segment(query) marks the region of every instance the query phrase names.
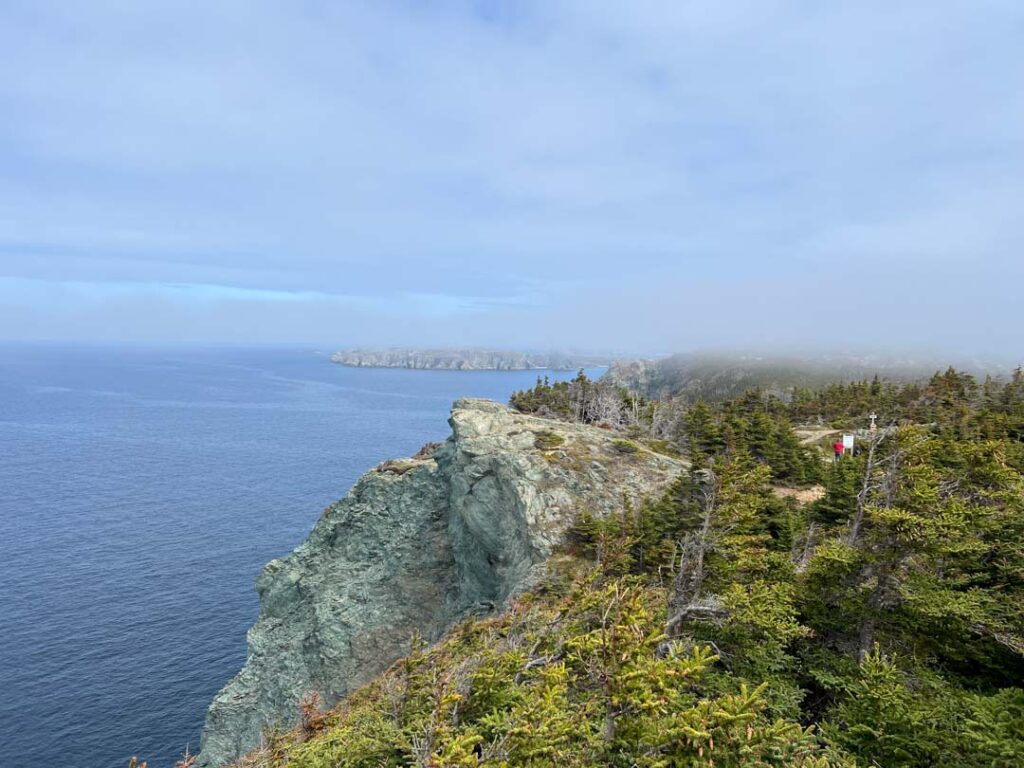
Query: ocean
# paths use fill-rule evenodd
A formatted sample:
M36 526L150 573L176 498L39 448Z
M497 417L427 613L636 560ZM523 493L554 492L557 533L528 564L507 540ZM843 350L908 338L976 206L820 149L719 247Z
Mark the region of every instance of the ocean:
M207 703L245 661L245 632L257 616L254 578L265 563L299 545L325 505L344 495L358 476L385 458L409 455L426 442L448 436L447 414L454 398L470 395L505 401L512 391L532 385L538 373L566 379L570 372L454 372L343 368L315 350L284 348L197 347L165 348L35 345L0 345L0 743L3 768L124 768L134 754L154 768L170 768L188 746L195 753Z

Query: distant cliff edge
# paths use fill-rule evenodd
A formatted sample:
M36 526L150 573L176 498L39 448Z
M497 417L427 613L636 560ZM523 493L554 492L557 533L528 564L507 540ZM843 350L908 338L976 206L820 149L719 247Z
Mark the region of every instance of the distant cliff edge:
M371 367L434 370L523 370L542 369L565 370L608 365L612 360L611 356L585 355L557 352L525 352L480 348L451 348L431 349L409 348L358 348L334 353L330 358L332 362L351 367Z

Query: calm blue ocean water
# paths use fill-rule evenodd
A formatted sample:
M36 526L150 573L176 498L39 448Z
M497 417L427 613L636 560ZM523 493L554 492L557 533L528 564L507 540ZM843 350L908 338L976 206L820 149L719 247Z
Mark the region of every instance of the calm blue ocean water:
M347 369L310 350L218 348L143 349L127 347L0 346L0 739L3 768L123 768L133 753L149 760L151 768L169 768L188 744L195 752L207 703L245 660L245 632L258 612L253 580L264 563L293 549L304 537L326 504L342 496L361 473L385 458L411 454L425 442L446 437L449 404L461 394L505 400L513 390L533 384L535 372L427 372Z

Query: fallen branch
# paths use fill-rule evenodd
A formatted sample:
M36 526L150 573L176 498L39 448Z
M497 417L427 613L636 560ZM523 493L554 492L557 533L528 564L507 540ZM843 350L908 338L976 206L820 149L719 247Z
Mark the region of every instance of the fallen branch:
M729 614L728 610L715 599L711 598L700 602L692 603L684 607L668 620L666 624L666 632L670 633L677 627L692 619L709 620L720 620L726 618Z

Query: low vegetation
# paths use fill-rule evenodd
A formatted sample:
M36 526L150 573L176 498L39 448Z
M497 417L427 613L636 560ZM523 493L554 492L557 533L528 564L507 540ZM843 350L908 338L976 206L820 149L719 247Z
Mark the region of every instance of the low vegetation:
M612 441L611 446L617 452L621 454L628 455L637 453L641 448L634 442L624 439L617 439Z
M564 438L556 433L548 430L536 432L534 441L537 448L543 450L553 450L563 445L565 442Z

